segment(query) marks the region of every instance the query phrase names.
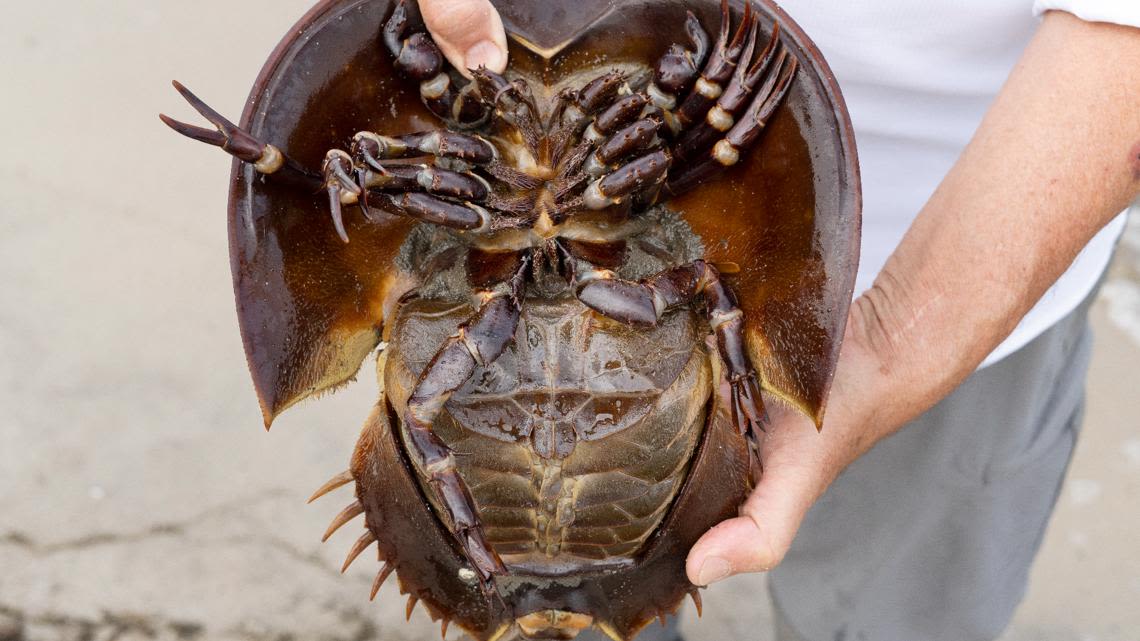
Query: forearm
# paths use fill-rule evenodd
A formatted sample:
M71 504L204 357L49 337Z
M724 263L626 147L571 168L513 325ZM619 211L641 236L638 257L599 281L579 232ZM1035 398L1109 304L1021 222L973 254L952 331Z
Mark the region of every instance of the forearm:
M1140 193L1140 30L1083 22L1067 14L1050 13L964 153L920 214L870 291L860 298L853 309L847 340L862 362L837 381L837 395L848 406L834 409L862 417L862 449L929 408L958 384L1011 332L1021 318L1069 265L1089 239Z
M881 439L934 405L963 380L1005 338L1050 285L1061 275L1088 240L1140 193L1140 30L1084 23L1066 14L1050 14L960 159L922 211L870 291L858 299L852 309L822 431L818 434L810 421L777 408L763 448L764 475L737 518L728 520L705 535L690 554L687 567L692 581L703 585L734 573L769 570L782 560L805 513L841 470Z

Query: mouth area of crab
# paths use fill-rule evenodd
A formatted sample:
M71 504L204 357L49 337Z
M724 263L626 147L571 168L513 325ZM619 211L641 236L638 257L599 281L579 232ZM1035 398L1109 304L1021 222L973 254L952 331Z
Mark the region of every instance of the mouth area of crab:
M544 246L547 242L560 239L599 242L609 242L628 239L645 230L646 222L637 220L624 220L610 223L604 221L571 219L555 225L550 219L548 215L542 214L531 228L505 230L471 239L472 245L486 251L520 251Z
M500 155L515 170L542 181L541 185L533 191L533 222L526 228L504 230L472 238L472 242L482 250L515 251L542 246L548 242L558 239L594 241L613 241L626 239L644 229L644 224L614 210L584 211L569 217L557 217L556 186L562 167L546 158L537 159L521 139L496 139L495 143ZM539 155L546 156L548 140L545 140Z
M527 147L520 141L512 141L506 145L514 161L515 168L525 174L546 182L554 179L558 173L557 168L548 163L540 163Z
M558 236L561 225L556 224L550 214L554 206L554 196L548 189L544 188L539 196L536 208L540 214L531 230L543 240L550 240Z

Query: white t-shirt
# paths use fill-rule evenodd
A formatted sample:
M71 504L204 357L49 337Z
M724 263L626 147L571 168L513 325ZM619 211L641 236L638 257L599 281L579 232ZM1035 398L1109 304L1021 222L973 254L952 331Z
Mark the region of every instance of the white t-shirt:
M1066 10L1082 18L1140 27L1140 0L854 0L777 0L818 45L838 79L852 116L862 169L864 200L862 251L856 294L866 291L912 222L965 147L1040 23L1037 16L1049 9ZM1088 295L1104 271L1124 224L1124 215L1117 217L1088 244L1073 264L983 365L991 364L1019 348L1069 313Z

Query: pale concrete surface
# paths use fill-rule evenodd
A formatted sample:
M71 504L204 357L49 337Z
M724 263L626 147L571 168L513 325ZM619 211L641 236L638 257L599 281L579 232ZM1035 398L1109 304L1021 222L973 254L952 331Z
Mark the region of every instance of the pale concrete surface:
M403 623L404 602L389 584L374 605L366 601L373 567L364 558L343 578L337 568L356 533L341 532L325 547L318 543L325 524L349 499L343 494L306 508L308 492L344 466L376 389L369 376L341 394L293 410L265 435L242 357L230 290L224 215L227 162L219 152L180 139L158 123L157 112L192 118L168 83L176 76L234 119L265 56L308 5L308 0L64 2L8 3L0 30L0 116L5 154L0 155L0 513L0 641L216 640L221 641L407 641L434 638L437 633L422 611ZM1135 544L1140 494L1140 443L1136 371L1140 350L1118 326L1135 330L1140 314L1140 265L1122 260L1108 299L1095 310L1098 336L1086 433L1024 606L1007 641L1121 641L1140 638L1140 566ZM730 581L705 595L706 617L684 623L691 639L767 639L768 609L761 577Z

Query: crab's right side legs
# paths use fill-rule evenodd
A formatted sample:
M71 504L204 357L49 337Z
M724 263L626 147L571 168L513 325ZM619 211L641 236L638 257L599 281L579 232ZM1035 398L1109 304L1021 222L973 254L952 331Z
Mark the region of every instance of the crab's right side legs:
M743 19L735 33L731 34L731 16L727 0L721 0L722 21L718 41L710 48L708 36L695 16L690 11L686 23L686 30L693 47L691 51L675 45L661 58L655 71L654 81L646 90L656 107L662 111L669 130L678 135L688 129L703 116L724 91L724 85L731 77L748 42L756 38L757 22L750 2L745 2Z
M480 302L477 312L457 329L437 352L422 373L408 400L404 420L409 432L412 448L422 464L432 487L437 493L453 524L456 537L479 575L485 591L490 591L494 576L507 572L503 562L487 541L469 488L459 475L453 451L434 432L434 424L449 398L472 377L477 367L494 363L514 338L519 319L525 278L531 259L529 254L519 252L501 260L513 260L512 275L497 286L479 291L476 297Z
M279 149L273 145L260 141L221 115L179 82L174 81L173 85L189 104L213 125L214 129L200 127L179 121L160 113L161 120L175 131L189 138L218 147L237 158L252 165L259 173L315 191L319 190L323 182L319 174L309 171L288 157Z

